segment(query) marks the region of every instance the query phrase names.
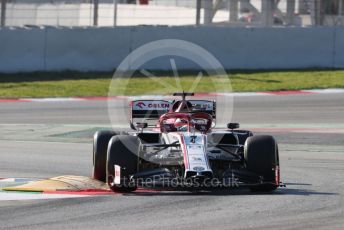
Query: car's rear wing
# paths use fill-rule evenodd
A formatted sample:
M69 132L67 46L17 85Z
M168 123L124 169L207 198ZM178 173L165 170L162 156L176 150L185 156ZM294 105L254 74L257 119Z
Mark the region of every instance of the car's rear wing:
M136 123L143 123L141 122L147 123L148 127L151 127L156 126L156 122L159 118L162 115L170 111L171 103L170 101L162 100L136 100L131 102L130 107L130 113L131 117L130 121L130 125L132 129L135 129Z
M215 121L216 118L216 102L214 99L213 101L207 100L188 100L192 105L192 111L195 112L204 112L210 114Z
M171 104L171 102L163 100L137 100L131 102L131 114L132 118L139 118L154 119L158 119L161 115L166 113L170 110Z
M151 127L157 125L153 121L157 121L160 117L162 115L169 112L171 110L172 106L176 101L158 100L136 100L131 102L131 108L130 112L131 114L131 127L134 127L135 122L145 122ZM216 120L216 101L200 100L188 100L192 105L192 112L204 112L210 114Z

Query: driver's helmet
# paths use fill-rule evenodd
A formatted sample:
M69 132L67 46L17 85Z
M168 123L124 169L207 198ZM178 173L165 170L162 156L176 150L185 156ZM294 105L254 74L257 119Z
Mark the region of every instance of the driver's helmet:
M184 119L179 118L178 117L175 121L174 125L178 132L179 131L187 131L188 129L188 121Z

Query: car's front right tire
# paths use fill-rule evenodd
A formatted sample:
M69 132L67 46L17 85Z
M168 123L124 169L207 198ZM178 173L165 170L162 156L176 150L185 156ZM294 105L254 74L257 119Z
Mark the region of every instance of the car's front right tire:
M256 136L252 136L248 138L245 143L244 150L244 154L246 169L251 172L263 177L262 183L253 183L250 187L251 191L264 192L269 192L275 190L279 185L279 157L278 148L277 144L275 140L272 136L264 135L260 135Z

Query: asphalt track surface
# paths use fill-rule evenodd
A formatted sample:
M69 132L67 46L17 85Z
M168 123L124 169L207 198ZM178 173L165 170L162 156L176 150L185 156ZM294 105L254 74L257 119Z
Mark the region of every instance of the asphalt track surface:
M234 119L248 127L254 127L259 132L268 132L273 134L280 143L280 150L282 179L288 186L270 194L254 194L245 189L238 189L227 191L194 192L176 191L156 192L50 200L14 201L0 201L0 229L178 229L342 229L344 225L344 135L343 131L344 117L344 94L326 94L318 95L267 96L235 98ZM90 175L92 164L91 156L92 146L88 138L91 127L108 126L110 122L107 116L106 101L88 101L86 102L5 103L0 104L1 127L0 136L0 177L18 177L43 178L64 175ZM263 130L267 128L301 128L297 133L271 130ZM85 138L78 139L70 135L72 129L84 131ZM43 134L51 132L55 134L46 139ZM311 132L306 128L317 128L317 132Z

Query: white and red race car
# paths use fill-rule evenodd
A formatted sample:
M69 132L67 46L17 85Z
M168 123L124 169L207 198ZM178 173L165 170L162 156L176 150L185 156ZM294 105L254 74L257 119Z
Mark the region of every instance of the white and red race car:
M226 130L214 130L216 115L216 102L207 100L187 100L186 96L193 96L193 93L174 93L174 96L181 96L181 100L170 101L162 100L137 100L131 102L131 120L130 125L134 132L122 133L111 130L96 132L94 136L93 165L93 178L107 183L113 191L127 192L134 191L139 186L148 186L201 188L248 186L252 191L272 191L280 187L280 173L278 147L276 141L272 136L262 135L254 136L251 131L239 130L239 123L229 123Z

